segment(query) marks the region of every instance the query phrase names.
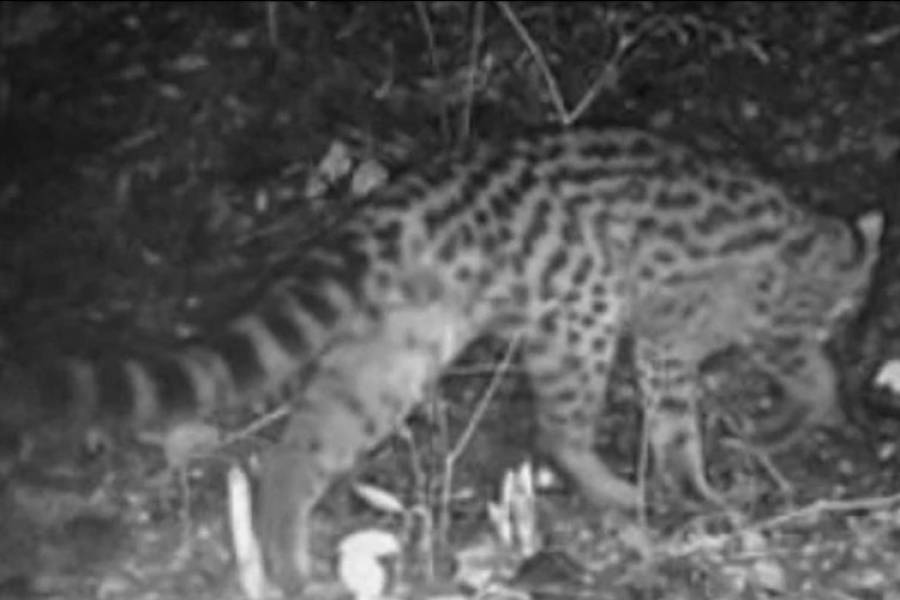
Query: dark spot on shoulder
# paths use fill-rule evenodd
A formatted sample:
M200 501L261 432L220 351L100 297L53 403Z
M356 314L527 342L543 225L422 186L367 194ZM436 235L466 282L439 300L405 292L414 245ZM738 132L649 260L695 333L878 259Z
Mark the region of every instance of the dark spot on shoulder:
M683 243L686 239L686 234L682 225L678 223L670 223L658 229L660 236L675 243Z
M556 334L558 327L558 317L557 313L551 311L542 316L539 320L539 328L544 332L550 334Z
M455 272L455 278L462 283L466 283L472 280L473 274L472 269L467 265L460 265Z
M653 280L656 276L656 272L653 268L648 265L644 265L638 270L637 274L638 278L646 280Z
M601 298L595 298L592 302L591 306L591 310L595 313L599 315L603 315L607 313L609 309L609 305L607 301Z
M589 255L585 255L580 259L573 275L573 283L580 288L582 287L587 280L593 268L593 260Z
M464 247L474 245L475 237L472 226L468 222L464 222L460 224L458 231L459 241Z
M653 253L653 259L659 263L668 265L673 264L677 261L677 257L671 251L661 248L657 248Z
M729 207L721 203L717 203L709 206L701 218L695 221L695 227L698 232L705 235L711 234L736 221L738 218Z
M628 154L635 158L646 158L652 156L656 153L656 149L654 145L648 137L640 134L633 139L627 150Z
M700 203L700 197L693 191L674 192L666 191L660 191L656 199L656 204L660 209L667 210L683 210L690 209L696 206Z
M568 354L563 357L562 364L563 368L568 371L576 371L582 368L583 364L583 358L576 354Z
M437 253L439 259L444 262L452 262L457 255L458 245L457 247L458 236L454 235L450 235L441 245Z
M751 183L747 181L739 179L731 179L725 183L724 192L726 196L729 200L736 201L748 194L752 193L755 189Z
M570 389L565 389L560 391L555 394L554 399L557 402L567 404L575 403L579 400L580 394L576 390Z
M654 231L659 227L659 222L656 218L649 216L645 216L639 218L636 223L637 229L639 233L649 233Z

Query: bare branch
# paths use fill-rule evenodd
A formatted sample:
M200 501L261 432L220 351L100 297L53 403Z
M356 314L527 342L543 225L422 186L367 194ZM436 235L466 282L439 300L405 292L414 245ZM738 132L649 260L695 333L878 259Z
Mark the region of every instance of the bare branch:
M464 143L468 138L471 127L471 119L474 101L476 82L478 71L478 58L481 45L483 40L484 26L484 2L479 1L475 3L475 9L473 27L473 35L472 44L470 48L469 67L467 86L466 100L462 117L459 143Z
M547 85L553 105L560 119L564 124L568 122L568 112L558 84L540 48L516 15L509 3L505 1L498 1L497 5L503 13L523 42L535 61Z
M267 31L269 42L272 47L278 47L279 43L279 24L278 19L279 3L275 1L265 1L266 19Z
M477 405L465 428L444 461L444 469L441 495L440 518L439 523L441 539L445 541L449 525L449 507L451 498L453 477L456 463L468 445L475 431L482 420L487 408L492 400L503 377L507 372L520 342L520 337L515 337L510 342L500 363Z
M435 76L439 82L446 81L438 61L434 31L425 3L420 0L413 2L417 15L421 23L427 41L429 52L429 60ZM450 140L451 134L447 104L441 95L440 125L442 137L446 140Z

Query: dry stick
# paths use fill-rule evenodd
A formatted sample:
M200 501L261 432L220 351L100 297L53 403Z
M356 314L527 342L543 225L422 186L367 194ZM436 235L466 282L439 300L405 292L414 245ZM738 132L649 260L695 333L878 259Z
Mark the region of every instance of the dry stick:
M589 107L600 93L605 90L614 90L618 85L619 76L628 59L628 54L657 26L657 22L668 20L666 16L652 17L642 22L635 33L628 35L622 35L618 41L612 56L607 60L600 74L572 111L566 115L568 120L566 124L570 124L576 121Z
M520 342L520 337L516 336L509 343L501 362L484 392L471 418L444 462L443 480L439 527L442 540L446 540L449 527L449 508L455 464L469 443L477 427L483 418L484 414L511 362Z
M438 62L434 32L425 3L420 0L415 0L414 5L415 9L424 31L429 51L429 59L433 72L439 83L443 83L445 78ZM443 98L443 94L441 94L441 108L439 117L442 136L446 142L451 139L451 134L447 102Z
M412 505L404 514L404 532L405 540L413 540L412 536L415 532L414 525L414 520L417 516L421 521L421 532L417 540L420 551L425 560L426 578L433 580L436 573L434 550L434 527L429 509L430 503L428 482L421 454L416 444L414 436L408 426L402 425L398 431L398 436L404 441L408 448L411 468L413 473L413 487L416 497Z
M571 113L566 115L565 125L571 124L578 120L581 116L590 106L599 94L605 90L613 90L617 87L618 83L620 69L614 62L610 61L604 66L600 75L586 92Z
M645 405L649 410L644 409L643 414L637 471L637 490L638 494L637 503L637 513L639 526L646 531L648 530L647 503L647 480L649 471L650 449L650 424L651 420L654 416L650 411L656 410L643 398Z
M639 453L637 479L638 497L637 511L639 524L642 529L648 530L647 501L647 489L649 470L651 434L650 423L655 418L658 407L658 403L650 401L647 397L647 391L645 386L641 394L644 405L642 427ZM668 382L665 363L653 366L662 373L664 378ZM651 356L648 360L655 361L655 357Z
M267 31L270 45L273 47L278 47L279 43L279 34L278 17L279 3L275 1L268 1L265 3L266 15Z
M497 4L499 8L523 42L535 61L547 85L553 105L563 123L568 124L568 112L558 84L540 48L531 36L528 31L518 18L509 3L505 1L498 1Z
M751 532L756 532L773 529L793 521L807 518L826 513L848 512L862 510L872 511L887 508L900 503L900 493L895 495L845 500L819 500L799 509L750 524L726 535L703 537L696 538L689 543L670 550L667 555L671 557L678 557L690 555L698 551L708 550L712 548L720 548L733 540L738 536Z
M256 419L240 430L231 433L220 441L217 445L215 449L219 449L230 445L238 441L248 438L269 425L281 419L289 417L293 410L288 406L281 406Z
M775 464L767 452L759 449L739 438L732 440L726 440L722 443L729 447L736 448L740 451L750 456L753 461L760 465L769 477L776 485L781 493L786 496L790 496L793 492L793 485ZM740 428L730 422L731 419L723 418L723 420L732 432L739 435Z
M567 114L568 124L575 122L589 107L600 93L606 89L613 90L618 86L619 76L627 59L626 55L641 39L645 32L639 31L638 33L628 36L621 36L612 55L606 62L599 76L579 101L571 113Z
M622 37L617 44L614 54L607 61L599 76L579 101L571 112L567 109L557 82L540 48L506 1L496 2L504 15L516 31L534 59L547 84L551 99L563 125L567 126L575 122L589 107L600 93L606 89L613 89L618 85L619 74L627 60L627 54L653 30L661 22L666 22L670 17L662 16L648 19L641 24L635 33Z
M871 32L862 36L861 40L856 45L862 47L877 47L885 45L891 42L900 35L900 25L891 25L891 26Z
M464 143L468 138L471 127L471 117L473 110L475 91L476 79L478 71L478 56L480 47L483 40L484 20L484 1L479 1L475 3L475 10L473 26L473 37L472 44L470 48L469 67L467 82L467 87L466 100L462 117L459 143Z
M802 508L749 525L742 531L770 529L792 521L824 513L847 512L861 510L872 511L900 503L900 494L893 495L845 500L819 500Z
M630 43L619 43L615 54L608 60L601 73L571 112L567 109L557 82L542 52L507 2L498 2L499 6L526 46L536 62L547 84L551 99L563 125L567 126L575 122L589 107L602 90L609 88L613 89L617 84L620 70L618 62L628 49Z

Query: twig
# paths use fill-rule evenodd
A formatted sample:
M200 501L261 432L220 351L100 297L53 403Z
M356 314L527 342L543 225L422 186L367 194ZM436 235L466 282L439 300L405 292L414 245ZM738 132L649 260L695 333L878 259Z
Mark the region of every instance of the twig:
M469 67L469 71L467 81L467 87L466 100L462 116L459 142L464 143L468 138L471 127L471 122L475 93L476 82L478 71L478 57L481 44L483 40L484 20L484 1L479 1L475 3L475 9L473 27L473 35L472 44L470 48Z
M857 511L862 510L871 511L888 507L895 504L900 504L900 494L844 500L819 500L799 509L770 518L748 526L745 530L760 530L774 528L795 520L803 519L825 513L833 513Z
M669 15L657 15L641 21L632 33L620 33L618 41L612 55L606 60L601 72L571 111L567 107L557 82L542 51L507 1L497 1L498 6L517 33L535 61L546 83L551 100L561 122L565 126L570 125L578 120L589 108L600 94L607 90L615 90L618 86L620 75L634 50L658 30L672 30L679 34L679 30ZM744 45L761 60L765 60L765 54L757 45L746 44Z
M408 512L409 517L420 516L422 530L417 541L425 563L425 572L427 577L433 577L436 572L436 565L434 551L434 526L429 508L430 504L429 487L425 469L422 458L412 433L408 427L404 425L398 430L398 435L407 444L413 476L413 485L417 498ZM414 532L414 523L410 517L405 532L409 540Z
M891 26L865 34L857 45L862 47L866 46L875 47L882 46L892 42L895 38L900 37L900 25L891 25Z
M648 530L647 501L647 481L649 469L650 447L650 423L654 415L649 413L653 410L651 406L651 411L644 410L638 460L637 481L638 501L637 508L638 523L643 530Z
M290 416L292 409L288 406L281 406L251 422L244 428L232 433L225 437L217 444L216 449L220 449L228 446L238 441L245 439L249 437L273 423L279 420Z
M651 423L656 419L659 402L653 402L645 386L642 386L641 393L644 405L641 436L639 451L637 479L638 497L637 514L640 527L644 530L648 530L647 499L647 485L650 467L651 443ZM646 359L653 362L652 366L654 370L659 370L667 382L668 380L665 363L656 360L655 356L651 355ZM657 394L662 392L657 391L652 393Z
M434 31L425 3L420 0L416 0L414 3L415 10L424 30L429 52L429 60L435 76L441 84L444 82L445 78L438 61ZM444 100L443 93L440 97L441 108L439 117L442 137L447 141L450 141L451 134L447 102Z
M181 541L178 549L178 553L184 556L190 556L194 547L193 542L192 531L193 527L191 515L192 509L192 500L190 480L187 466L177 469L179 490L183 500L180 511L181 531Z
M506 374L520 343L520 338L517 336L510 341L497 369L468 423L448 456L449 461L456 461L469 443L482 418L502 379Z
M275 1L269 1L265 2L267 31L269 42L272 47L278 47L279 43L279 30L278 19L279 3Z
M600 74L591 86L584 94L572 111L565 116L564 125L569 125L577 121L590 106L596 98L603 90L614 90L618 84L620 68L611 58L603 68Z
M776 528L793 521L805 519L826 513L833 513L857 511L862 510L871 511L889 507L896 504L900 505L900 493L895 495L845 500L818 500L804 507L763 520L737 529L725 535L699 537L694 539L689 543L669 550L665 554L670 557L676 557L687 556L701 550L708 550L712 548L721 548L739 536L751 532L757 532Z
M558 84L541 50L517 16L507 1L498 1L497 4L499 8L523 42L535 61L547 85L552 103L561 121L567 124L568 112Z
M465 428L448 454L444 464L441 505L440 530L442 540L446 540L446 534L449 528L449 508L452 492L452 482L454 474L455 464L470 442L488 407L519 346L520 338L517 336L510 341L501 362L484 392Z
M599 94L605 90L614 90L618 86L619 76L628 60L628 54L656 28L658 22L669 20L665 15L651 18L641 22L637 30L632 34L620 36L613 53L605 62L600 74L585 93L571 112L567 114L565 124L575 123L590 106Z
M739 438L734 440L727 440L723 443L728 446L734 447L747 454L759 464L776 485L781 493L786 496L792 495L794 490L792 484L788 479L774 463L769 455L765 452L747 443L742 439ZM738 434L740 429L730 423L731 419L723 418L724 421L732 431Z

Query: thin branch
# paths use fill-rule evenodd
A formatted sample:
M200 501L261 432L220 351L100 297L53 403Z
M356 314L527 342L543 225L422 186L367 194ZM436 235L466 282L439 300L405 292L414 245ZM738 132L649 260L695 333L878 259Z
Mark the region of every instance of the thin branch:
M501 361L472 416L450 453L447 460L456 461L464 451L483 417L503 378L507 373L510 365L520 344L520 338L517 336L511 340Z
M507 1L498 1L497 5L525 45L535 61L547 85L552 103L562 123L567 123L568 113L558 84L541 49L531 36L526 28L519 19Z
M691 542L668 550L665 554L670 557L688 556L699 551L707 551L713 548L720 548L733 541L736 536L744 535L749 532L756 532L772 529L783 526L791 522L807 519L827 513L833 513L861 511L871 511L890 508L900 505L900 494L844 500L819 500L798 509L738 528L729 534L724 535L695 537Z
M420 0L416 0L413 4L423 29L427 42L429 53L429 60L435 76L441 84L446 81L438 60L434 30L425 3ZM439 117L442 136L446 142L451 139L451 134L447 102L443 98L443 94L440 97L441 108Z
M444 461L444 467L441 504L441 514L439 523L441 539L446 540L446 534L449 529L449 508L452 492L452 483L456 463L468 445L475 431L482 420L486 411L510 365L520 344L520 338L517 336L510 341L501 362L484 392L465 428Z
M478 60L480 48L483 40L484 26L484 1L477 1L475 5L472 42L470 50L466 100L462 117L459 143L464 143L468 138L471 128L471 123L478 70Z
M723 443L728 446L734 447L747 454L758 464L759 464L784 496L791 496L794 492L794 488L790 481L775 464L767 453L747 443L739 437L734 440L727 440ZM723 420L735 435L739 435L740 428L733 424L731 419L723 418Z
M615 90L618 86L620 74L628 61L629 55L636 46L650 35L657 26L657 22L667 22L668 18L664 16L653 17L641 22L638 28L634 33L620 36L613 53L605 62L600 74L581 98L575 108L567 116L567 125L576 122L604 90Z
M613 90L618 86L619 74L620 70L617 64L610 59L603 68L601 73L588 90L587 90L573 110L565 116L564 125L569 125L578 120L581 116L590 106L599 94L605 90Z
M219 441L215 448L210 454L217 450L227 447L234 443L248 438L275 422L288 417L293 413L289 406L281 406L267 413L256 419L243 428L230 434Z
M273 47L278 47L279 43L279 23L278 18L279 2L273 1L269 1L265 2L267 31L270 45Z
M415 530L415 523L413 519L417 516L421 519L421 532L416 541L425 565L426 576L433 577L436 572L436 563L434 549L434 527L432 515L429 507L431 506L430 489L425 466L414 437L408 426L404 425L399 429L398 434L408 447L410 462L413 474L413 485L416 498L412 506L407 512L404 518L405 524L405 539L411 540Z
M650 449L650 425L651 421L654 417L652 413L654 407L646 407L643 412L642 429L639 450L637 473L637 487L638 495L637 514L640 527L644 530L648 530L647 499L647 482L649 473Z
M788 523L792 521L803 519L827 513L833 513L850 512L863 510L870 511L887 508L900 503L900 493L888 496L882 496L842 500L819 500L802 508L770 518L748 526L745 530L756 530L771 529Z

